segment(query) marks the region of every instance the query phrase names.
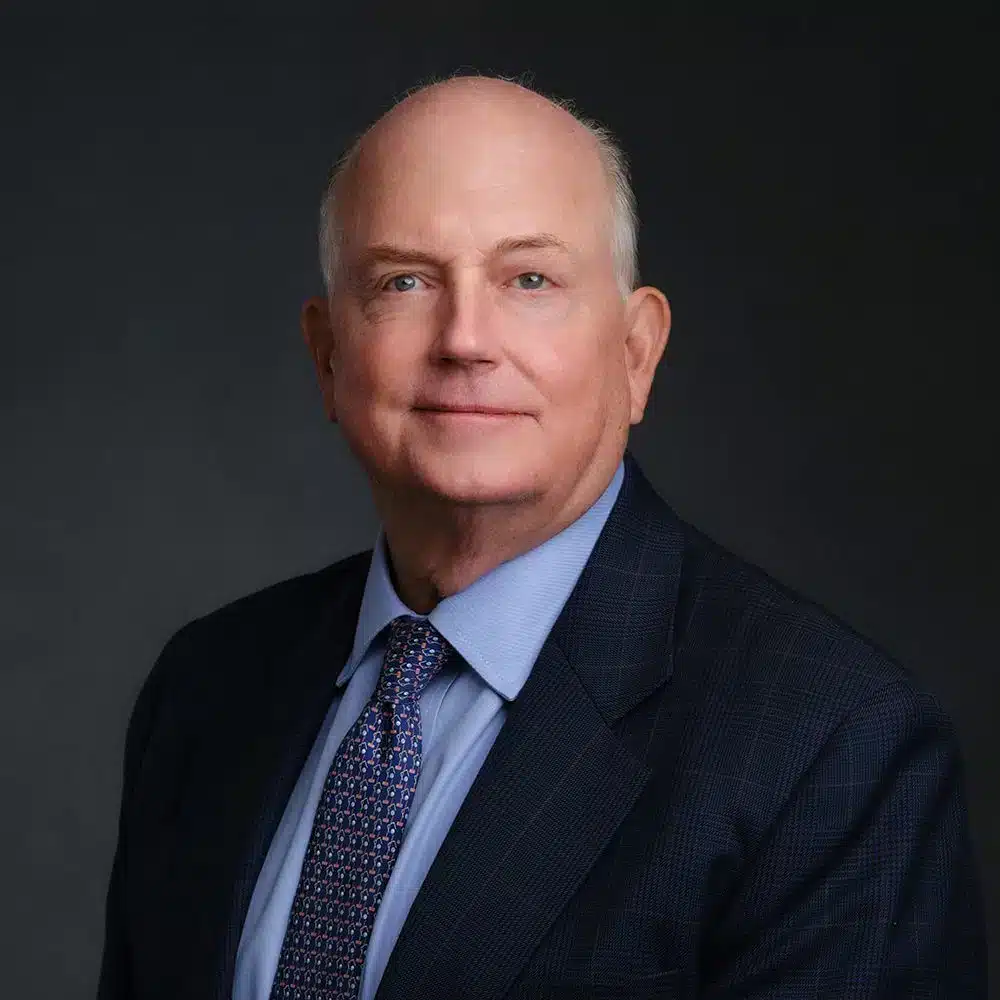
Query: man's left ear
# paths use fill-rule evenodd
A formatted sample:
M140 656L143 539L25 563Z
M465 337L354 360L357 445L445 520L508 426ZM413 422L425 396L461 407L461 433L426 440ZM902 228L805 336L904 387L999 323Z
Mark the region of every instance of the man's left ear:
M666 348L671 326L671 312L668 300L660 290L652 286L643 286L632 292L625 304L626 346L626 358L630 383L631 399L630 424L637 424L642 420L656 369Z

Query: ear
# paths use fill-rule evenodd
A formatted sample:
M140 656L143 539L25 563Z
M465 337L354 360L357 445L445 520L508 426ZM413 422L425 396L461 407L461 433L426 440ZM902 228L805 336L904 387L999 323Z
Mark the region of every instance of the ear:
M644 286L632 292L625 304L626 348L626 362L630 386L631 405L630 424L638 424L642 420L656 370L666 347L671 325L671 311L668 301L661 291L651 286Z
M332 422L337 422L334 395L334 376L333 369L335 338L329 303L325 297L312 296L303 303L300 314L300 326L306 343L316 369L325 411Z

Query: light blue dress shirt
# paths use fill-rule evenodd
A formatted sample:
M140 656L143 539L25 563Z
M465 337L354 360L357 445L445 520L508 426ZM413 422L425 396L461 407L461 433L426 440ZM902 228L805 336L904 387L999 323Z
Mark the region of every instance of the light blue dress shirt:
M549 633L581 574L620 490L625 470L621 461L604 493L581 517L544 543L494 568L460 592L443 600L426 616L459 653L431 681L420 696L423 747L422 766L397 859L375 917L367 950L359 1000L372 1000L409 909L465 797L506 719L506 704L520 692ZM390 622L397 616L416 614L400 600L391 581L386 561L384 534L379 529L360 608L352 652L336 683L343 693L335 697L284 812L255 885L237 953L233 1000L268 1000L313 821L325 779L341 741L373 695L379 677Z

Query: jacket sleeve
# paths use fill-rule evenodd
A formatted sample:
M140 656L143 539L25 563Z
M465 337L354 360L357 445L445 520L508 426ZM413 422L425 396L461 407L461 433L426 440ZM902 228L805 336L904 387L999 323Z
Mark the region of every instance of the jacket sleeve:
M802 775L748 865L724 916L711 930L710 962L702 969L705 998L851 1000L946 1000L986 1000L986 939L982 897L967 816L962 758L951 721L932 696L902 682L893 682L876 691L840 725Z
M128 869L131 805L135 789L141 778L143 760L160 703L164 674L189 626L185 626L167 643L140 689L128 725L125 743L121 800L118 822L118 833L106 898L104 944L97 989L97 1000L131 1000L135 995L132 977L125 898L125 886Z

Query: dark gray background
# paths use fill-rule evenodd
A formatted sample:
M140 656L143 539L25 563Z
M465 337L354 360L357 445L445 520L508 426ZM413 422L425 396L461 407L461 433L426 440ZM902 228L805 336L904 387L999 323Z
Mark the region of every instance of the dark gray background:
M530 6L493 8L494 13L450 22L417 5L372 24L294 19L144 21L3 17L0 26L3 479L2 732L4 901L0 917L5 995L60 998L91 995L101 947L103 899L114 842L124 728L138 687L169 634L189 619L247 592L370 546L377 526L363 476L324 414L296 321L301 300L319 290L314 215L328 167L346 142L407 86L462 67L507 73L534 70L539 87L570 97L614 129L632 155L640 212L643 277L670 297L676 322L645 421L631 443L651 480L681 515L853 624L922 676L954 716L967 757L971 812L990 914L1000 899L996 781L997 494L995 381L996 33L993 22L894 22L806 18L585 26Z

